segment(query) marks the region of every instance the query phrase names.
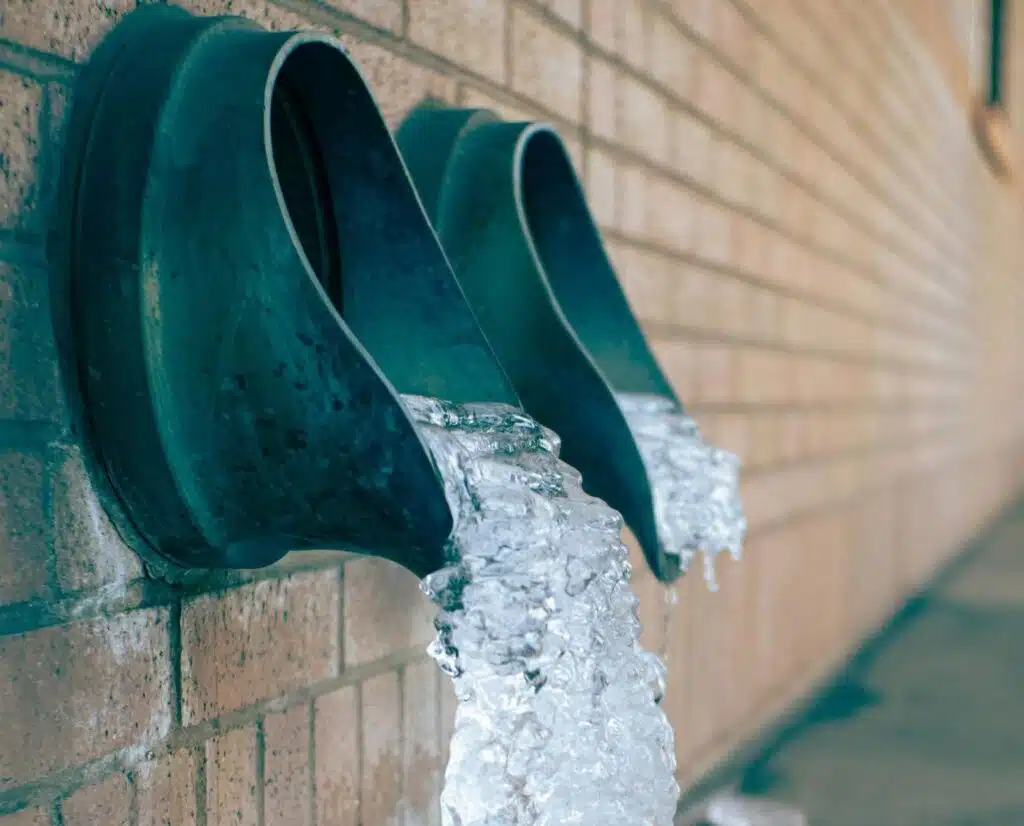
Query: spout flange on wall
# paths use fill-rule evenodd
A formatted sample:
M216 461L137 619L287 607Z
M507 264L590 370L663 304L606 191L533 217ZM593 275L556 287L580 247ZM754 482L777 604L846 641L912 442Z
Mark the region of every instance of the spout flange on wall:
M56 286L57 322L67 324L73 386L92 448L122 511L150 557L188 568L259 567L293 550L343 548L390 557L421 575L440 567L453 520L438 472L399 399L402 392L459 400L519 403L465 301L364 79L336 40L313 33L271 33L238 18L199 18L169 6L143 6L115 28L85 67L74 98L62 188L62 279Z
M651 485L641 454L615 396L620 393L661 396L683 409L650 350L611 265L564 143L551 127L541 124L503 122L487 110L424 108L414 111L398 129L397 140L468 299L530 414L561 435L564 458L582 472L585 487L620 511L639 541L655 576L668 583L681 575L677 557L665 553L659 541Z

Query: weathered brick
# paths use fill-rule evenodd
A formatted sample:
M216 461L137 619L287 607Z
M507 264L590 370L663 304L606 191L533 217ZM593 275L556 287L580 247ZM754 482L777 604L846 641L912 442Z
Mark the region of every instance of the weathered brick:
M512 49L511 86L517 92L536 100L571 123L579 123L581 118L583 55L580 45L547 25L534 14L516 4L511 10Z
M403 803L405 826L437 826L440 822L439 800L442 772L440 749L440 728L439 670L433 661L423 660L405 667L403 674L402 694L403 700L403 750L402 773Z
M402 776L401 730L400 725L401 703L398 673L389 672L365 681L362 686L362 746L361 805L363 823L397 825L401 816Z
M388 124L392 129L396 128L409 111L427 99L454 102L457 85L453 79L415 64L382 47L350 37L342 37L343 41L362 71ZM414 7L433 7L430 3L418 4Z
M673 148L671 162L679 172L701 183L706 184L713 179L713 154L712 150L713 138L710 127L688 112L678 112L673 115L672 124L672 138Z
M135 6L134 0L69 0L59 3L42 0L6 0L3 16L0 20L0 37L31 47L79 61L85 58L96 43L121 16Z
M63 769L73 767L125 746L157 742L167 735L171 723L168 621L166 609L152 609L0 638L0 684L5 686L0 702L0 791Z
M194 13L207 16L233 15L247 18L272 31L291 31L311 28L311 24L298 14L260 0L167 0L172 4L180 6Z
M71 592L102 586L122 586L143 576L139 559L121 539L113 527L88 478L81 453L77 448L62 454L62 461L53 475L50 497L53 526L54 552L58 586L62 591Z
M504 49L507 21L506 4L473 0L448 0L444 2L409 2L409 37L429 50L493 81L501 82L505 80Z
M8 815L0 815L0 826L51 826L52 821L49 812L42 808L31 808L29 809L23 809Z
M646 197L648 191L646 170L642 167L630 164L620 164L618 178L620 203L619 208L619 229L625 234L639 239L644 238L647 232L647 211L649 207Z
M329 5L381 29L389 30L397 33L401 31L403 13L402 8L402 0L327 0ZM410 3L410 9L418 4Z
M314 709L315 797L315 826L356 826L360 821L360 794L359 756L360 722L358 692L355 686L348 686L316 699Z
M198 819L197 792L197 755L192 749L181 749L157 760L146 762L140 765L134 775L138 816L137 826L197 826Z
M264 699L281 696L293 690L337 675L339 668L338 634L340 590L337 570L293 574L287 579L263 581L221 593L207 594L187 600L182 609L182 713L187 726Z
M0 452L0 543L4 549L0 556L0 604L25 601L43 596L47 590L47 537L43 512L44 468L40 456L19 452Z
M40 149L40 114L42 110L43 89L36 81L0 69L0 147L4 147L0 153L0 228L33 226L36 222L40 191L37 172ZM0 18L1 25L5 18Z
M88 786L78 790L61 803L62 818L64 826L94 826L99 823L108 826L129 826L130 820L131 789L124 774L116 774L100 783Z
M649 5L645 0L615 0L616 12L618 16L618 53L627 64L643 69L647 64L649 55L648 44L648 27L647 12Z
M257 745L256 730L250 727L233 730L205 742L206 780L206 813L208 826L258 826L259 812L257 797Z
M47 273L42 269L0 262L0 419L32 420L58 422L63 418L63 407L49 302ZM0 211L4 204L0 198Z
M311 826L312 813L311 809L310 720L310 709L308 705L298 705L282 713L267 716L264 721L264 826Z
M432 603L420 592L418 580L408 570L383 559L364 557L346 563L344 575L344 645L346 666L365 663L420 645L425 645L434 637L433 621L436 611Z

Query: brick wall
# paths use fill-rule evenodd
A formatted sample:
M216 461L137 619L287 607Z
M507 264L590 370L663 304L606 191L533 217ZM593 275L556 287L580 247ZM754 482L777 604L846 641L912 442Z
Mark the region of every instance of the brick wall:
M632 302L672 379L708 434L743 457L751 534L745 562L723 564L721 592L710 595L696 576L666 594L638 560L635 576L647 644L667 657L681 781L690 782L819 679L1010 498L1021 480L1021 394L1020 193L995 181L974 145L967 121L969 39L955 2L852 0L186 0L196 12L244 14L274 28L308 27L339 32L364 67L392 124L425 95L558 124L571 147ZM449 685L424 656L432 612L409 574L383 562L328 554L296 556L266 570L185 589L149 579L104 515L69 420L51 336L46 245L64 120L77 63L133 0L5 0L0 11L0 826L205 826L432 824L453 706Z

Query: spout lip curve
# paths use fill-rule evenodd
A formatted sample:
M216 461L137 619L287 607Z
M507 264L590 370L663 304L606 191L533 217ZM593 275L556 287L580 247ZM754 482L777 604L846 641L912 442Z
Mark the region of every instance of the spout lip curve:
M678 564L664 552L658 537L653 498L646 466L610 383L566 313L551 282L535 226L531 226L526 181L530 148L540 138L554 138L566 159L573 196L579 200L592 236L583 239L605 255L565 148L553 127L544 123L504 121L488 110L430 110L414 113L414 128L397 133L415 179L426 181L436 227L482 323L519 392L528 413L561 435L564 458L583 473L585 487L620 511L641 544L648 563L660 581L672 581L680 575ZM613 269L604 257L609 279L616 283ZM670 389L666 394L679 403Z
M112 30L83 72L89 84L73 102L61 184L62 270L54 291L55 322L63 329L65 370L95 466L116 507L108 509L143 557L190 568L262 566L301 548L365 548L420 572L442 562L442 549L454 523L437 467L394 388L344 321L315 277L271 174L264 129L268 90L290 55L304 44L323 43L351 61L338 42L321 34L273 34L239 18L197 18L174 7L142 7ZM254 42L256 66L236 67L251 95L240 91L231 106L217 108L230 94L193 97L197 118L167 120L169 99L210 65L195 57L228 59L207 41L229 30ZM229 146L215 134L219 117L248 118ZM301 480L304 466L312 478L307 492L289 490L282 480ZM263 157L255 175L231 154L235 149L248 160ZM260 233L242 232L246 218L263 215ZM122 146L111 138L126 122L130 128ZM361 480L349 471L374 468L375 479ZM102 181L119 174L113 196ZM378 536L370 528L382 520L392 522ZM226 514L219 497L242 510ZM278 408L260 421L269 400ZM277 308L295 313L279 323ZM313 529L298 530L299 516ZM280 513L261 509L269 501ZM238 361L249 352L254 364Z

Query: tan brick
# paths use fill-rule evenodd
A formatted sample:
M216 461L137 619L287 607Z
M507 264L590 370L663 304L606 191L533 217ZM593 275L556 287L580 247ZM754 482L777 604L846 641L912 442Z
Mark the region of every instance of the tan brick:
M362 822L392 826L397 826L401 818L401 788L402 766L400 717L401 711L400 685L397 673L389 672L365 681L362 686L362 743L363 755L361 785Z
M180 6L200 15L211 16L232 15L247 18L272 31L291 31L311 28L311 24L298 14L260 0L168 0L171 4Z
M402 23L402 0L327 0L328 4L359 19L379 28L396 32L400 32ZM410 2L410 11L420 3Z
M587 153L586 189L590 208L595 221L600 228L615 228L617 221L617 164L613 157L598 149L590 148Z
M672 163L679 172L701 183L706 184L713 179L713 136L709 126L687 112L677 112L673 117L673 148Z
M588 126L591 132L609 141L615 141L617 133L617 85L618 81L615 68L600 58L591 56L588 60Z
M701 403L724 403L734 400L733 377L735 354L729 347L718 345L704 345L694 348L694 357L696 365L696 388L695 398Z
M248 727L230 731L207 741L205 745L206 775L206 810L208 826L258 826L259 812L257 797L257 746L256 729Z
M670 148L670 123L671 115L666 99L649 86L629 77L619 77L622 110L621 121L621 139L631 149L659 163L668 164L672 159Z
M315 795L315 826L356 826L360 821L360 773L359 752L360 724L358 692L354 686L348 686L316 699L314 710Z
M298 705L282 713L267 716L264 721L264 826L312 826L311 799L310 730L310 709L308 705Z
M389 126L393 129L402 121L409 111L426 100L438 100L450 103L455 100L456 86L454 79L419 66L379 46L349 37L341 38L362 71ZM415 3L414 7L434 8L434 3Z
M409 3L409 38L426 48L492 81L503 82L505 71L504 61L507 18L506 4L473 0L446 0L442 2L427 2L418 0Z
M577 29L581 28L582 22L582 10L584 0L542 0L545 6L553 13L574 28Z
M630 65L641 68L645 67L649 59L647 31L648 27L647 12L650 5L644 0L615 0L616 12L618 16L618 33L619 37L617 50L622 59Z
M648 182L647 172L641 167L634 165L620 164L618 180L620 193L619 228L624 234L637 238L643 238L647 232L647 215L648 205L646 197L648 189Z
M62 591L71 592L102 586L122 586L141 577L142 569L139 559L121 539L113 527L88 478L81 453L77 448L64 453L59 467L54 474L50 496L53 519L54 551L58 586Z
M670 180L650 177L647 184L645 201L646 211L646 236L668 249L680 252L685 252L693 249L697 224L697 202L691 191Z
M65 3L52 3L45 0L7 0L0 23L0 37L34 48L76 60L82 60L119 17L135 6L134 0L69 0Z
M694 393L696 382L695 356L692 345L688 342L672 341L654 339L651 343L657 359L678 396L686 403L691 403L695 397Z
M0 70L0 146L4 147L0 155L0 228L35 226L40 195L37 173L40 144L40 115L42 108L42 87L34 81L7 71ZM0 21L7 28L5 21L8 14L16 14L16 9L6 13Z
M336 676L339 670L339 578L336 570L295 574L287 579L263 581L221 593L208 594L187 600L182 608L181 629L182 661L182 715L186 726Z
M590 0L588 30L590 39L596 43L605 51L613 54L617 52L619 39L618 30L619 26L618 7L618 0Z
M0 604L25 601L45 596L47 589L47 536L43 511L44 470L41 458L35 455L18 452L0 453L0 543L4 549L0 556Z
M34 420L60 422L64 414L48 294L48 275L45 270L0 262L0 419ZM4 208L0 192L0 211Z
M670 284L668 269L664 258L655 254L639 252L629 258L627 265L618 269L618 274L630 305L635 315L643 321L657 321L670 322L676 320L671 317L671 303L669 299Z
M99 823L108 826L129 826L131 790L124 774L116 774L102 782L79 789L66 799L61 805L62 818L64 826L94 826Z
M169 650L167 616L165 609L152 609L0 638L0 684L6 687L0 695L0 741L6 745L0 755L0 790L82 763L128 745L153 743L166 736L171 722Z
M439 798L441 789L442 771L440 748L440 699L438 690L441 673L433 661L424 660L405 667L403 674L403 762L402 769L404 794L403 803L405 826L437 826L440 822Z
M580 45L547 25L534 14L517 5L511 8L512 47L511 86L517 92L535 100L572 123L580 123L581 117L583 55Z
M51 817L47 810L40 808L33 808L31 809L23 809L11 814L0 816L0 826L51 826Z
M434 637L433 620L437 612L431 602L420 592L417 578L407 570L385 560L363 556L346 563L344 577L344 646L346 666L370 662L400 651L427 644Z
M194 751L182 749L157 760L141 763L134 776L136 790L138 817L137 826L196 826L198 821L196 776L197 772L197 756Z
M659 14L651 14L649 58L651 72L657 80L671 91L673 95L684 100L691 101L694 92L696 52L696 47L666 16Z

